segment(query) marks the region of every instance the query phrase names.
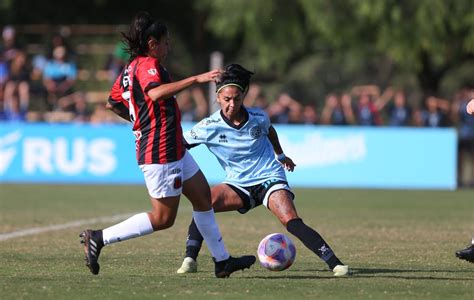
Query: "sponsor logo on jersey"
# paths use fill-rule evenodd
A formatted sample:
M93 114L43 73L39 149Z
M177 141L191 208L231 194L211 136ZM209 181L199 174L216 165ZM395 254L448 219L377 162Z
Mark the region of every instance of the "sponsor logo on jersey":
M198 137L197 133L193 130L195 129L191 129L190 132L190 134L193 139L197 139Z
M253 116L257 116L264 117L264 114L256 112L249 111L249 114Z
M169 175L177 174L181 173L182 170L179 168L175 168L170 170L169 171Z
M219 142L222 143L226 143L228 142L227 137L225 134L221 134L220 136L219 134Z
M213 123L217 123L221 121L221 119L220 118L216 119L212 119L208 118L210 119L206 119L204 124L205 126L209 125Z
M151 70L150 68L147 72L151 75L153 75L153 76L157 74L157 69L153 68Z

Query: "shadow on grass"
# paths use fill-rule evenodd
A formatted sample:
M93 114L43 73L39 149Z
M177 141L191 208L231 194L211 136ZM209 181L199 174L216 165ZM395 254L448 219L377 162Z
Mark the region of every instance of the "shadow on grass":
M460 281L474 281L474 277L451 277L441 275L444 273L466 275L463 273L468 273L472 274L472 271L453 270L431 269L427 270L415 269L400 269L378 268L352 268L353 276L360 277L364 277L371 278L376 277L391 278L427 280L437 280ZM417 275L416 273L424 273L425 275L421 274Z
M435 269L431 270L411 269L400 269L378 268L352 268L352 276L346 277L333 277L330 271L325 269L297 270L292 270L295 272L310 272L315 274L313 275L301 275L291 274L291 271L276 275L274 274L267 276L251 276L251 278L260 279L287 279L291 280L308 279L330 279L332 280L364 278L386 278L412 280L429 280L462 281L474 281L474 277L458 277L454 274L464 275L469 274L473 274L474 271L450 270L443 270ZM318 276L319 271L328 274L325 276ZM450 273L453 277L441 275L444 273Z

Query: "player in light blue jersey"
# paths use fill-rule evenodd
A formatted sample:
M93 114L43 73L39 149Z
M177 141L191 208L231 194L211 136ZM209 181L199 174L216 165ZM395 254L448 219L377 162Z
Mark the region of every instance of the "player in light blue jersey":
M237 211L243 214L251 209L263 204L276 216L289 232L302 241L304 245L325 261L336 276L349 275L349 268L340 261L329 246L317 232L305 224L298 215L293 202L294 196L287 182L285 170L293 171L295 166L292 160L283 153L277 134L267 115L262 109L243 107L243 100L248 88L253 73L236 64L228 65L217 82L217 100L221 109L209 117L201 121L189 131L184 133L185 143L189 149L203 143L214 154L227 174L225 180L211 189L213 207L216 212ZM188 238L186 245L186 257L177 273L190 273L197 272L197 258L203 239L193 220L189 227Z

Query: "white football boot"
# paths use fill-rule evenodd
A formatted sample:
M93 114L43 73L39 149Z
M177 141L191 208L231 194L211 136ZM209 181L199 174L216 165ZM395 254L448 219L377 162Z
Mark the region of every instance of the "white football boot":
M349 267L346 265L337 265L333 270L334 276L338 277L343 276L347 276L351 274L350 271Z
M185 257L183 261L182 265L177 271L178 274L191 273L196 273L197 271L197 263L193 258L189 257Z

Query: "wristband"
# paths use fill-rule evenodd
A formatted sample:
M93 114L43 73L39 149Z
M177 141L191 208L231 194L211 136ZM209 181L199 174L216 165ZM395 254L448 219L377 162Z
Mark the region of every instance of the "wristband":
M286 155L283 153L277 155L277 160L281 162L282 161L286 159Z

